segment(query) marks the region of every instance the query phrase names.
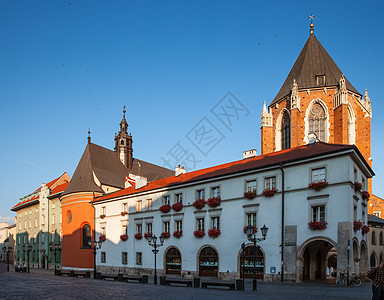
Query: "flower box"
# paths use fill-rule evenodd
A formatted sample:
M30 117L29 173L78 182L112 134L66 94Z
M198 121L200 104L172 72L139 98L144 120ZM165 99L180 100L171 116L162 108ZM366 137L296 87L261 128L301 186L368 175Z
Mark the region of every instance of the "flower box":
M146 239L150 236L152 236L152 233L147 232L145 233L144 234L144 238Z
M122 234L121 236L120 234L120 239L123 241L127 241L128 239L128 235L126 234Z
M319 191L324 188L328 186L328 182L326 181L320 181L316 182L312 182L307 186L310 188L316 191Z
M138 240L141 240L143 236L142 235L141 233L137 233L133 236Z
M193 202L193 206L197 209L202 209L205 205L206 201L203 199L198 199Z
M244 192L244 197L251 200L255 198L256 196L256 191L247 191L249 192Z
M277 191L277 189L275 188L271 188L273 189L264 189L263 194L265 197L272 197Z
M368 233L370 229L369 228L367 225L363 225L361 229L362 234L364 234Z
M107 216L105 214L101 214L100 217L102 219L103 219Z
M362 196L363 200L369 200L370 194L366 191L362 191Z
M129 213L125 211L122 211L121 214L123 216L127 215Z
M160 211L164 213L168 213L171 209L171 206L169 205L162 205L159 209Z
M99 238L100 241L105 242L106 240L106 236L104 235L100 235Z
M175 232L174 230L173 236L177 238L180 238L182 235L182 231L180 231L176 230Z
M221 197L211 197L213 198L209 198L207 201L208 205L211 207L216 207L221 205Z
M253 228L252 234L255 234L257 231L258 230L256 226L251 225ZM248 226L244 226L243 231L245 233L247 233L247 228L250 226L246 225Z
M203 238L201 237L205 236L205 231L201 230L197 230L193 232L194 236L197 238Z
M173 210L178 211L182 210L183 207L183 203L181 202L179 202L174 204L173 203L172 208Z
M362 222L360 221L356 221L356 219L353 223L353 230L356 231L360 230L362 227Z
M356 191L361 191L362 189L362 184L361 183L356 181L356 182L353 183L354 189Z
M161 235L166 239L170 238L170 233L168 232L162 232Z
M327 228L327 222L325 221L312 221L308 223L309 228L314 231L317 230L323 230Z
M214 229L209 229L208 232L208 236L213 238L217 238L221 233L220 229L212 228Z

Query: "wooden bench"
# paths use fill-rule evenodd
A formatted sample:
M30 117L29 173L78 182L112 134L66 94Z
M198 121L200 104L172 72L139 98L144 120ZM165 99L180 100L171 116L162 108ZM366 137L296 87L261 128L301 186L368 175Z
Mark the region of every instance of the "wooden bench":
M90 278L90 272L87 272L83 273L74 273L73 276L77 278L79 277L86 278Z
M184 284L188 287L192 287L193 281L192 279L181 279L174 278L170 279L165 279L164 284L170 286L168 285L175 284Z
M124 276L121 274L119 274L119 280L128 282L131 281L135 281L139 283L148 283L148 276L145 275L141 276L137 275L128 275Z
M118 275L110 274L101 274L101 278L99 279L105 280L109 279L113 279L115 281L119 280L118 279Z
M58 276L66 276L70 277L71 276L71 272L70 271L66 271L58 270L57 273Z
M221 281L202 281L201 284L202 288L207 288L209 286L229 287L230 290L235 290L235 282Z

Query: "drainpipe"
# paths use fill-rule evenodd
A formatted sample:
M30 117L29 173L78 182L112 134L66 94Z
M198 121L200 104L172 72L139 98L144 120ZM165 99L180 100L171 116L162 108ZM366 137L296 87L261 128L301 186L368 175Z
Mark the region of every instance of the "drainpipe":
M281 227L281 282L285 281L284 280L284 235L285 226L284 225L284 210L285 210L284 206L285 186L285 175L283 167L283 166L282 162L280 165L280 169L282 173L282 196L281 201L282 199L281 208L282 206L281 219L282 224Z

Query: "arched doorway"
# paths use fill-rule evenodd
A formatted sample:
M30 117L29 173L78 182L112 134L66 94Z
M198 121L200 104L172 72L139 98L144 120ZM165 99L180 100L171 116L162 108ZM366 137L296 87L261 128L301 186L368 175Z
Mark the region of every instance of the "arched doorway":
M353 265L354 269L353 270L354 273L359 274L359 263L360 259L358 249L358 244L356 240L353 240Z
M315 239L309 242L305 242L301 247L301 250L299 256L299 260L302 264L301 280L308 280L325 279L327 275L327 267L331 266L336 270L337 260L337 253L336 249L331 241Z
M372 253L371 257L370 258L370 267L372 268L377 266L377 260L375 254L376 253Z
M167 250L166 255L166 274L176 274L180 275L181 273L181 261L182 263L181 255L180 251L175 247L171 247Z
M360 250L360 274L366 274L368 271L369 270L368 265L368 255L366 247L366 244L363 242L362 242Z
M203 248L200 252L199 259L199 276L219 277L218 276L218 261L219 263L217 251L212 247L208 246Z
M244 257L242 257L242 253L241 252L240 258L241 262L240 266L241 266L240 270L241 278L242 278L244 272L244 277L247 278L253 278L253 274L255 257L256 255L256 277L259 279L263 279L264 273L265 272L264 255L259 246L256 246L256 252L256 254L254 250L255 248L253 245L248 245L244 250Z

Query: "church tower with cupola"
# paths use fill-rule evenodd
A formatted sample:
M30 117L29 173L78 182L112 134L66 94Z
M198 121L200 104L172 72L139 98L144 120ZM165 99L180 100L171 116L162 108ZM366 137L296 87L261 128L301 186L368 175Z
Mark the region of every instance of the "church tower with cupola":
M261 117L261 153L265 154L289 148L307 144L313 139L329 143L342 144L355 144L371 167L372 166L371 151L371 122L372 112L370 99L366 89L364 95L360 94L348 80L315 36L313 24L311 21L309 37L278 93L268 107L264 104ZM370 194L372 190L370 182L367 188Z
M128 128L128 124L125 118L125 112L126 114L125 105L123 111L123 116L122 120L120 124L120 130L117 135L116 133L115 136L115 146L114 150L118 155L123 165L130 169L132 168L133 156L133 150L132 146L133 140L131 134L128 134L127 130Z

